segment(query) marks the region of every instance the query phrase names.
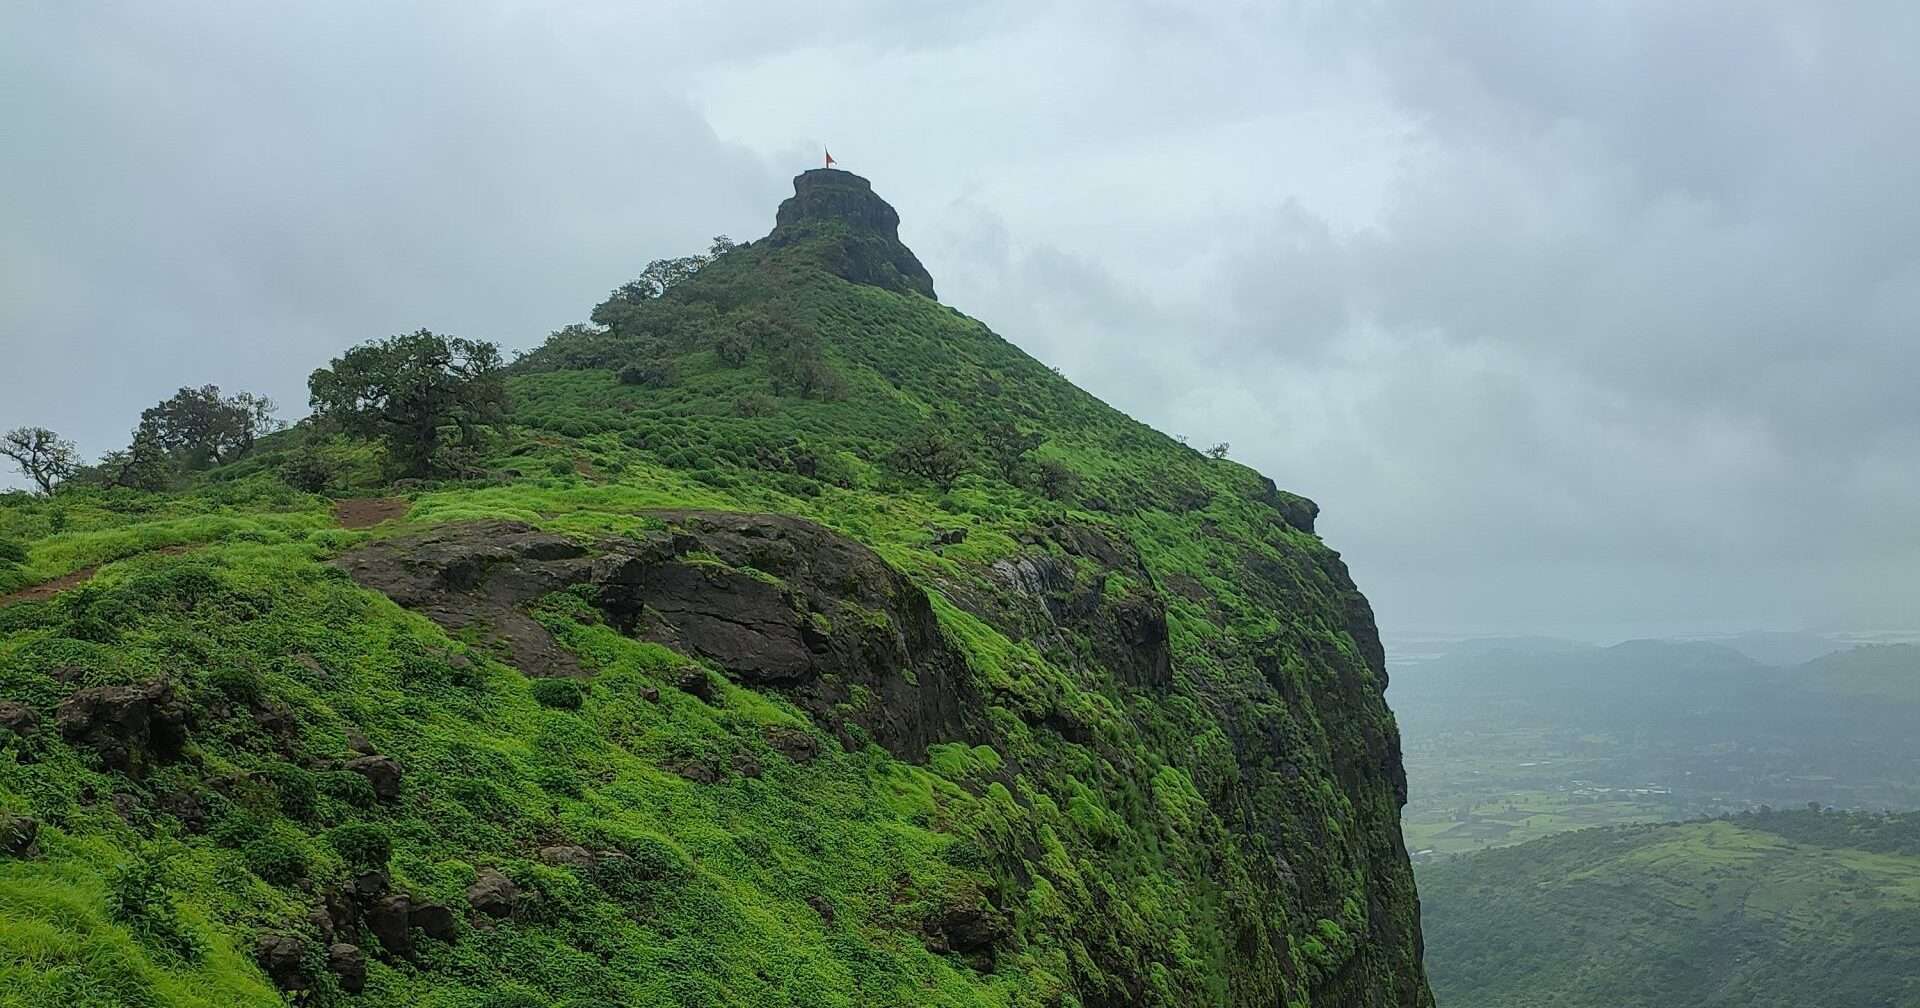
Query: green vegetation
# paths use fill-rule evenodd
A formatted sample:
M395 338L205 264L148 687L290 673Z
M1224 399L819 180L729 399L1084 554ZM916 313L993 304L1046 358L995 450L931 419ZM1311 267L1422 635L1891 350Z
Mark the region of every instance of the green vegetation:
M1409 865L1400 842L1398 761L1370 611L1312 527L1313 507L1242 466L1197 453L1108 408L973 321L933 301L910 252L840 220L815 220L782 240L726 247L616 298L511 366L500 392L460 415L370 407L362 347L315 376L315 400L341 429L303 423L172 493L84 487L46 497L0 497L0 538L24 543L24 563L0 569L0 594L98 567L85 584L0 606L0 696L25 711L0 732L0 816L36 824L37 841L0 855L0 985L10 1006L274 1005L290 987L308 1004L472 1008L512 1005L982 1006L1427 1004ZM593 552L593 569L699 531L685 510L796 516L816 524L853 571L885 561L874 598L822 600L793 631L820 654L852 639L905 650L876 682L761 680L656 628L666 615L611 609L605 582L573 583L512 607L456 591L513 559L443 561L469 623L364 587L347 570L368 549L479 521L515 521ZM792 577L791 556L725 553L711 538L676 548L676 572L776 606L846 585ZM402 494L412 506L374 532L336 527L327 497ZM906 462L937 424L950 467ZM524 652L580 667L577 678L514 664ZM494 433L475 428L492 401L509 403ZM385 483L387 471L453 478Z
M1692 1005L1734 1008L1863 1008L1920 1003L1920 814L1889 816L1804 810L1753 814L1721 820L1587 830L1421 866L1420 881L1432 978L1439 1003L1480 1008L1550 1004L1569 1008Z

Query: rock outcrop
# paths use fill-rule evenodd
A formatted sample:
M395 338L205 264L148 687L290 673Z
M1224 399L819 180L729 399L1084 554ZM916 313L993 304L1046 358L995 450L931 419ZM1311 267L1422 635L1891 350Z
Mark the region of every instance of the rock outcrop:
M918 760L931 742L984 738L979 703L964 660L940 632L928 597L869 548L811 522L791 517L692 511L653 512L666 530L584 546L520 523L493 521L441 526L423 534L382 539L336 561L356 580L454 630L477 629L528 675L583 674L578 665L523 608L551 592L582 584L593 586L596 605L623 631L707 661L741 684L778 690L853 741L852 728L904 757ZM693 667L675 685L705 701L713 698L708 672Z
M72 745L95 752L105 767L133 774L178 757L186 741L190 708L171 683L159 680L135 685L88 687L75 692L59 705L55 722L62 736Z
M874 193L868 179L836 169L813 169L794 178L795 194L779 206L775 228L766 240L772 247L801 246L818 258L829 271L854 282L936 297L931 276L912 251L899 240L897 211Z

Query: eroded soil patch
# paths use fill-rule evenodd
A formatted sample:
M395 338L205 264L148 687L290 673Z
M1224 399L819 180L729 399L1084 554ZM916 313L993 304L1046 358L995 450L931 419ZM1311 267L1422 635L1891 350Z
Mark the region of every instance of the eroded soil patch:
M411 501L401 498L362 498L338 500L333 506L334 519L341 527L349 529L363 529L372 527L386 521L402 517L411 509Z

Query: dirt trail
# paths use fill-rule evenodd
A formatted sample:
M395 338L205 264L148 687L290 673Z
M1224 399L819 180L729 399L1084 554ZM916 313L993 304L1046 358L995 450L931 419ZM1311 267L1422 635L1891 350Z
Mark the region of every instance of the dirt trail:
M348 529L366 529L388 520L404 516L411 509L411 501L401 498L362 498L358 499L344 499L336 502L333 510L334 516L339 525Z
M43 583L0 595L0 607L22 602L43 600L90 580L102 565L86 567ZM206 544L183 544L137 553L108 562L149 555L178 555L201 549Z

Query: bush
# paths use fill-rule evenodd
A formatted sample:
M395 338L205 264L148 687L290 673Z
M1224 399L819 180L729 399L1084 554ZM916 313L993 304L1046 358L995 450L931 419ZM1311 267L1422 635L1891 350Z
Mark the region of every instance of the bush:
M198 935L186 929L180 921L164 882L162 863L145 856L117 870L109 879L107 889L107 905L110 916L133 931L143 944L191 963L199 963L204 957L206 949Z
M671 386L677 381L677 368L671 360L658 359L628 364L617 373L617 378L620 384L659 388Z
M584 704L584 692L579 684L572 679L556 678L542 678L534 681L531 688L534 699L543 706L551 708L569 710L579 710Z
M313 821L318 815L319 791L313 773L291 764L281 764L267 770L267 775L273 784L281 811L289 817L305 822Z
M269 834L247 842L241 850L242 859L248 869L263 880L277 886L290 886L306 876L309 866L307 854L299 844L284 836Z
M264 687L259 673L254 669L232 666L223 666L213 670L209 675L208 684L214 691L237 703L250 704L262 697Z
M732 410L735 415L746 418L769 416L777 410L777 403L770 397L761 393L744 393L733 399Z
M385 830L374 824L355 821L336 828L328 834L329 842L348 864L356 868L384 868L391 855L393 842Z

